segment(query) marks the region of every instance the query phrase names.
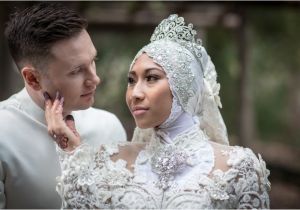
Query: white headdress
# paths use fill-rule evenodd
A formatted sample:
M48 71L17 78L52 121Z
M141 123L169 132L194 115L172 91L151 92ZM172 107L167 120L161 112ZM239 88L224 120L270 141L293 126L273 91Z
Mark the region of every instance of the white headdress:
M175 101L178 101L183 110L193 116L197 116L200 122L200 127L208 136L211 140L219 143L228 145L228 140L226 128L218 107L222 107L219 96L220 84L216 82L217 75L214 65L202 44L200 39L194 39L197 33L193 28L192 24L185 25L184 19L175 15L170 15L169 18L163 20L156 28L151 38L151 42L140 50L133 61L131 68L137 58L144 52L149 56L158 64L163 67L167 75L171 90Z

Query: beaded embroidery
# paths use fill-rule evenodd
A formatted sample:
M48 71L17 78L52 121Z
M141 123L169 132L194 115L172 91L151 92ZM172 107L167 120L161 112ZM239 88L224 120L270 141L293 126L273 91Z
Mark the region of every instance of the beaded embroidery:
M269 182L267 178L269 172L265 167L264 161L257 158L251 150L239 147L232 147L221 154L219 158L224 160L230 168L226 171L214 168L214 151L201 130L195 126L189 131L179 135L175 138L172 145L167 149L160 152L160 148L166 148L170 145L160 142L159 136L153 136L145 149L140 152L134 165L135 171L132 173L126 169L126 162L121 159L116 162L110 161L110 154L119 153L115 145L107 145L100 151L95 152L93 148L87 145L81 145L72 153L66 153L62 150L58 150L63 172L58 181L57 189L63 200L63 207L79 209L85 208L92 209L177 209L229 209L258 208L262 209L269 208L269 199L268 194ZM176 171L166 183L170 186L164 189L156 185L160 180L158 174L153 172L153 160L155 156L160 157L157 161L163 162L162 158L172 156L173 151L177 154L183 152L185 157L180 160L177 165L175 159L158 170L166 168L166 171ZM164 155L163 151L171 152ZM172 169L168 169L168 164Z
M171 181L172 181L177 173L179 173L186 165L187 154L183 151L178 150L175 145L166 145L166 146L157 150L153 155L151 159L151 161L152 171L158 174L159 176L159 180L158 187L163 189L164 190L165 190L171 186L170 180Z
M195 56L199 58L202 56L201 49L202 42L201 39L195 39L195 35L197 34L196 30L193 29L193 24L189 23L186 27L185 25L184 18L182 17L178 17L178 15L174 14L169 16L169 18L163 20L156 28L150 40L152 42L163 39L166 39L174 41L180 44L186 48L191 52L194 53Z
M177 93L180 103L185 107L186 107L190 98L192 98L196 93L193 91L192 84L195 78L193 74L191 69L190 64L192 60L192 55L186 50L179 46L175 43L167 40L161 40L154 43L149 44L142 49L142 52L146 52L149 56L153 58L154 62L155 62L162 66L166 72L168 77L170 78L169 82L174 83L170 85L170 88L173 89L172 92L175 96ZM171 60L175 60L178 62L171 62Z

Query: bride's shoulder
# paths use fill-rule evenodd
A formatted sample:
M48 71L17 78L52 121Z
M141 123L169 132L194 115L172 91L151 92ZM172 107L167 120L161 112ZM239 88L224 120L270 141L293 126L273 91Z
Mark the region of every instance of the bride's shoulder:
M145 148L145 144L143 143L137 143L127 142L125 143L120 143L112 145L109 145L109 148L113 148L113 149L118 152L115 152L111 154L111 159L115 161L119 159L122 159L128 162L134 162L140 151L144 149ZM106 149L107 151L107 148Z
M144 149L146 144L144 143L138 143L129 142L125 144L119 144L119 152L124 154L124 155L128 157L128 156L132 156L132 155L136 156L140 151Z
M255 169L257 171L266 171L266 165L260 154L255 154L250 148L238 146L234 146L222 145L217 143L211 142L211 144L213 148L215 156L215 165L217 168L228 169L233 168L237 169L241 169L246 167Z

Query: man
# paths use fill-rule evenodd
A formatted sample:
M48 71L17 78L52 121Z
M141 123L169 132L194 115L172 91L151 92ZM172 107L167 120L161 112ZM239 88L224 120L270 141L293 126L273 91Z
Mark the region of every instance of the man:
M47 91L52 99L59 93L64 99L64 115L73 114L78 130L82 137L88 143L97 146L101 143L126 140L126 134L119 120L111 113L91 107L94 102L94 96L96 88L100 81L96 73L95 60L97 52L86 30L87 22L73 11L53 3L41 3L14 14L9 21L5 32L11 54L24 80L25 88L5 101L0 103L0 208L61 208L61 200L55 189L57 176L61 173L53 139L48 134L44 114L44 95Z

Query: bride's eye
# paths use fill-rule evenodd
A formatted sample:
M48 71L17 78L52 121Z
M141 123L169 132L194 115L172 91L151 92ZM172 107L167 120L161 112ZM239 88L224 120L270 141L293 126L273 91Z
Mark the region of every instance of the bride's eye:
M159 76L155 75L148 75L147 77L146 75L146 80L149 82L153 82L158 80L161 78Z

